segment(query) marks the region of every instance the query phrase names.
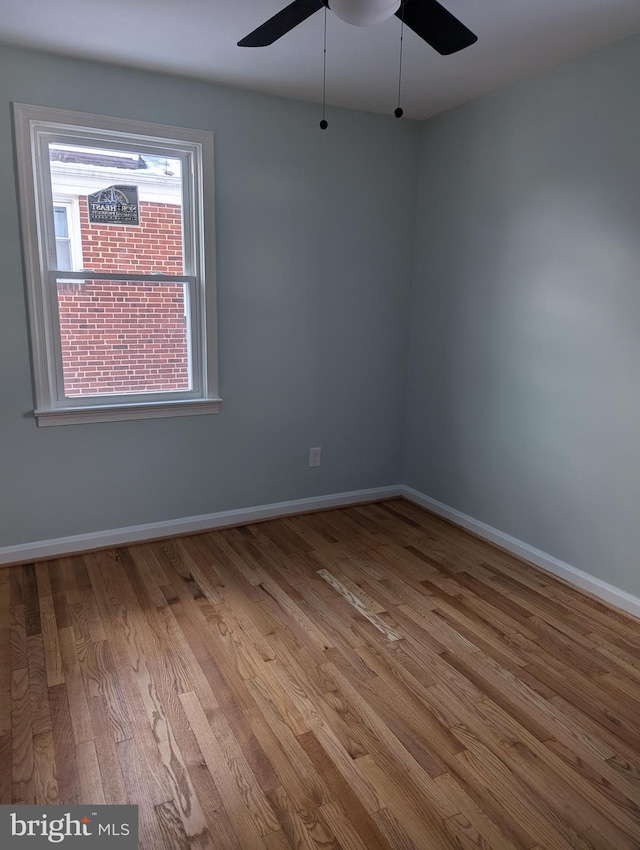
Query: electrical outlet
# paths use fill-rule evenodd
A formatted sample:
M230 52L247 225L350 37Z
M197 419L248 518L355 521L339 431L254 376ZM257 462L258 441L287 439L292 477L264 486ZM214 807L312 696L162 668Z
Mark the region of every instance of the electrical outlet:
M319 467L321 464L321 447L316 447L314 448L310 448L309 453L309 467Z

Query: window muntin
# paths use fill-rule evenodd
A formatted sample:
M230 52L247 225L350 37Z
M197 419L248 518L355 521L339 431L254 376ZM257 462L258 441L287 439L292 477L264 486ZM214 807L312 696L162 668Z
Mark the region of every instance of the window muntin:
M184 402L184 413L215 412L218 404L215 347L215 297L211 227L213 211L211 174L204 182L204 167L212 167L212 139L208 133L16 105L16 127L36 383L36 415L42 425L73 421L73 410L83 410L81 421L91 421L91 410L98 411L95 419L132 418L132 408L139 407L141 416L169 415L158 407L168 403L180 416L179 405ZM87 198L107 188L134 187L139 204L137 223L90 221ZM75 224L81 241L73 248ZM54 415L68 411L69 417Z

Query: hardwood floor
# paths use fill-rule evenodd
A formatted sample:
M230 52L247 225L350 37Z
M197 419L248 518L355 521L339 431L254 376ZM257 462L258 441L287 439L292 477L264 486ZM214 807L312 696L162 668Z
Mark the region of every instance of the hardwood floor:
M250 850L437 850L444 848L522 848L526 850L638 850L640 846L640 623L406 502L395 501L267 522L245 527L0 570L0 803L138 803L142 848L204 848Z

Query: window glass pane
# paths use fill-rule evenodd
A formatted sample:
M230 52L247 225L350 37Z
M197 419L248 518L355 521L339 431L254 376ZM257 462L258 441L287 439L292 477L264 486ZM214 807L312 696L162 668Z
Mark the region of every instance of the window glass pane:
M182 204L182 162L178 157L149 155L130 149L103 149L80 144L76 145L50 143L49 148L49 165L53 195L78 198L83 268L112 273L148 273L185 274ZM54 217L57 236L59 227L64 227L59 206L54 206Z
M73 281L58 279L57 288L65 397L79 397L111 394L183 391L192 389L189 359L188 284L148 281L134 282L97 280Z
M54 214L55 236L69 238L69 231L67 213L67 208L64 206L54 206Z
M57 268L60 270L72 270L71 247L69 239L56 239Z

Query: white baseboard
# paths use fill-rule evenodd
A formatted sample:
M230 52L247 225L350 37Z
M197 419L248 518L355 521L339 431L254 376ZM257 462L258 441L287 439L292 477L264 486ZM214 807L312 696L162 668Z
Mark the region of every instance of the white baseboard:
M244 524L261 520L366 502L378 501L401 496L401 486L388 486L294 500L171 520L46 540L0 548L0 565L34 561L96 549L113 547L155 539L211 530L218 528Z
M396 485L300 499L165 521L51 539L0 548L0 565L29 562L103 548L115 547L159 538L176 536L313 511L394 498L401 496L466 529L602 600L640 619L640 599L565 562L428 496L406 485Z
M406 485L402 485L400 489L403 497L462 527L535 565L561 579L640 619L640 599L619 588L593 576L534 547L430 497Z

